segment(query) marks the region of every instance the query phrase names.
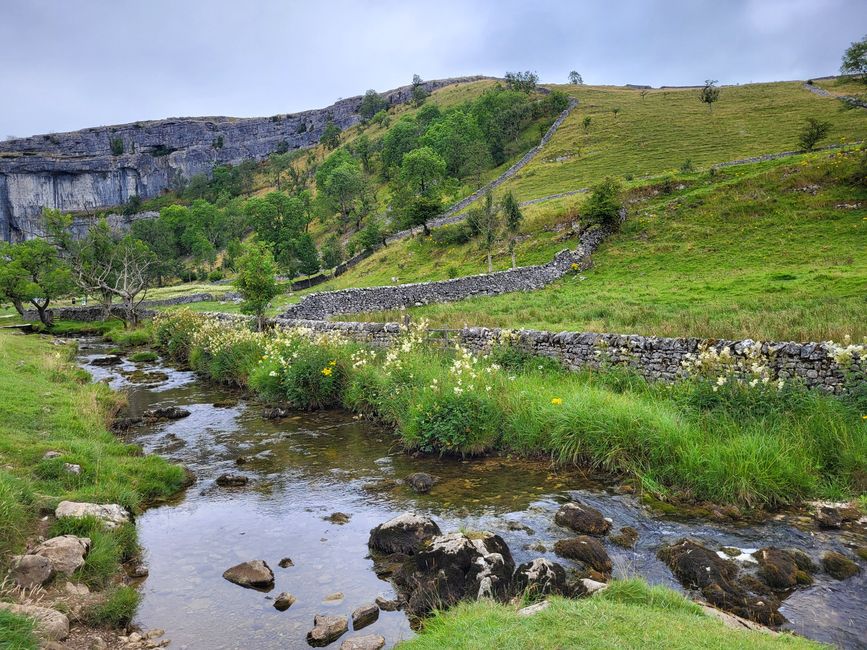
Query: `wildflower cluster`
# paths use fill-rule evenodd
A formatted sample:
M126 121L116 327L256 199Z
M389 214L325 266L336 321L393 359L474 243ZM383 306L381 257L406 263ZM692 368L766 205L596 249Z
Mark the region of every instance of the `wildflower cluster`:
M713 382L713 392L717 391L723 386L734 384L752 387L769 385L773 379L768 357L762 353L762 344L758 342L746 343L740 354L733 354L730 347L726 346L719 350L706 344L702 345L696 354L686 353L681 365L689 376ZM785 384L784 379L778 379L774 384L779 391Z
M843 368L850 368L856 359L863 359L867 358L867 338L860 344L852 344L850 335L845 335L842 345L838 344L833 341L826 341L824 344L825 348L839 366Z

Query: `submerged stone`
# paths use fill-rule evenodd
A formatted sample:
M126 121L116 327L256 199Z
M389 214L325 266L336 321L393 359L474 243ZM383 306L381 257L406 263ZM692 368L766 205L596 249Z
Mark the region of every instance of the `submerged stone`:
M639 537L638 531L633 527L628 526L620 529L618 533L610 536L611 542L624 548L630 549L634 547Z
M578 502L570 502L562 506L555 515L555 523L560 526L566 527L580 534L601 536L606 534L611 529L611 523L596 509Z
M559 540L555 543L554 550L558 556L577 561L587 567L609 577L612 567L612 562L603 545L595 538L585 535L563 540Z
M861 568L853 561L840 553L833 551L828 551L822 555L822 565L826 572L837 580L843 580L851 577L861 572Z
M415 492L423 494L429 492L435 483L435 479L429 474L422 472L416 472L406 477L405 481Z

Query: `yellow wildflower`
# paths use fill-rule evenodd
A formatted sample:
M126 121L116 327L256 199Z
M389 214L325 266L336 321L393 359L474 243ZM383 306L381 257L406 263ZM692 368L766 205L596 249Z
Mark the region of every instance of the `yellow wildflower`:
M558 397L555 397L551 399L551 404L554 405L561 405L563 402L562 398Z
M332 369L331 367L327 367L322 369L321 374L327 377L331 375L332 373Z
M332 367L336 366L336 360L332 360L329 362L329 366L333 366Z

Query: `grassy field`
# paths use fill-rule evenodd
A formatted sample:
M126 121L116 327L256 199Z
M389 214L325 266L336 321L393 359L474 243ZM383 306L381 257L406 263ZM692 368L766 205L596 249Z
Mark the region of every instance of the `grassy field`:
M819 644L789 635L773 636L759 632L733 630L704 614L698 606L672 591L661 587L650 587L638 580L614 581L605 592L593 597L579 600L552 598L550 607L530 617L519 617L513 607L484 601L462 604L427 621L419 636L400 644L400 650L485 650L492 648L507 650L559 650L565 648L608 648L629 649L657 648L690 650L697 648L731 649L810 648L824 647Z
M107 430L108 418L118 405L118 396L103 385L90 383L88 375L70 363L70 347L54 346L49 338L0 332L0 564L5 565L11 554L21 550L27 538L35 531L41 508L53 509L61 499L101 503L118 503L137 512L147 503L170 496L179 490L184 478L184 471L156 456L141 456L135 447L121 443ZM92 537L92 546L84 565L73 578L97 589L107 586L120 569L120 563L136 553L135 527L131 524L106 532L96 521L65 522L61 519L48 534L76 533ZM15 633L14 621L0 619L0 636ZM65 472L64 463L80 464L81 474ZM58 451L62 456L52 459L42 458L47 451ZM21 637L26 638L26 628L21 628Z
M812 94L796 81L724 87L711 112L699 101L697 89L650 90L642 98L641 91L615 87L555 86L577 98L581 103L552 138L544 152L502 187L501 191L513 190L521 201L588 186L609 175L625 178L655 175L678 169L688 160L699 169L712 164L764 154L798 149L797 137L807 116L831 122L832 128L825 143L849 142L867 139L867 119L862 111L844 111L836 100ZM586 133L582 121L588 116L592 119ZM621 108L616 117L612 110L615 106Z
M630 215L621 232L606 241L593 256L594 267L580 276L570 275L538 292L485 297L407 310L415 316L428 318L436 325L455 327L469 325L561 330L624 332L655 335L794 340L842 340L846 334L857 340L867 335L867 193L849 180L858 164L858 155L816 153L791 161L730 168L713 176L697 173L682 191L652 196L630 207ZM406 260L406 253L379 252L376 280L389 273L383 255ZM399 320L403 311L358 316L367 320ZM548 260L554 247L540 245L539 250ZM481 251L476 251L475 271L481 271ZM460 256L443 253L442 265ZM429 244L411 243L404 247L421 249ZM497 259L501 267L507 258L503 254ZM369 267L359 265L359 275Z

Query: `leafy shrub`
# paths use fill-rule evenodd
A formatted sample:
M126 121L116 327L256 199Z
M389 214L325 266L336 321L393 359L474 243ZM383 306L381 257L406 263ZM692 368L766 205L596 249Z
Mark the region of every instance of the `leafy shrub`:
M85 611L84 618L90 625L102 625L123 628L131 622L139 605L140 599L140 594L135 588L127 586L122 586L111 589L104 602L94 605Z
M810 151L827 135L831 128L831 123L822 121L812 117L808 117L805 124L798 137L798 145L805 151Z
M501 414L494 399L481 391L466 391L457 393L444 387L440 392L427 391L422 394L419 401L410 408L405 425L404 438L409 447L421 449L426 452L436 452L466 456L482 454L494 447L500 432Z
M302 345L298 351L298 357L284 370L281 385L286 399L293 407L310 410L335 407L341 404L342 391L347 379L347 372L345 364L335 349L313 345Z
M432 230L431 233L432 240L439 246L445 247L463 244L469 242L473 236L472 227L466 221L454 224L446 225Z
M224 275L222 271L218 270L212 270L208 275L208 281L213 282L217 282L223 279Z
M120 137L110 138L110 149L113 156L119 156L123 154L125 149L123 140Z
M619 214L622 206L621 201L621 186L616 179L609 177L594 187L590 196L584 207L584 213L590 220L606 226L613 227L619 224Z
M143 326L133 329L116 328L108 331L104 336L104 338L123 347L135 347L147 344L151 339L151 331L149 326Z
M206 317L187 309L175 310L177 311L165 312L157 315L152 322L152 336L153 342L173 359L177 361L187 362L189 358L194 334L204 323Z

